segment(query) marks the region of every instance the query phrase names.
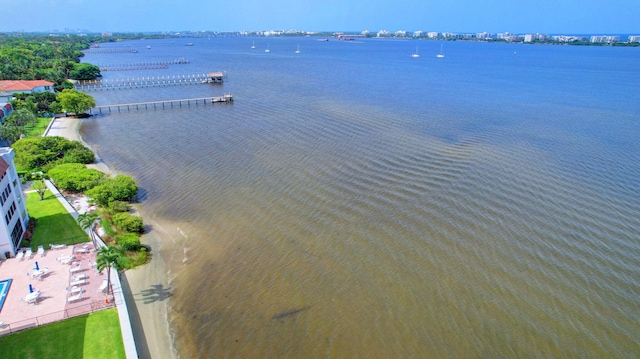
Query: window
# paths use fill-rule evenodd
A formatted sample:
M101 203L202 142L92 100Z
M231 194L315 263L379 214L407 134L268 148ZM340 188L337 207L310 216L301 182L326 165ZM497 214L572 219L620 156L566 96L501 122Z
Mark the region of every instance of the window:
M0 205L4 205L5 202L11 193L12 191L10 184L8 184L0 196Z
M7 212L5 215L5 220L7 225L9 224L15 212L16 208L15 202L13 202L7 211Z
M22 236L24 232L23 230L22 223L19 219L14 226L13 231L12 229L11 237L14 247L17 247Z

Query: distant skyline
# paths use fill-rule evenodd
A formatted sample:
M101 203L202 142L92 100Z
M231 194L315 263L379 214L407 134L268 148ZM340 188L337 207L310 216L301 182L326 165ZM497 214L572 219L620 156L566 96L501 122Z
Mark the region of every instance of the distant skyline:
M543 0L524 2L505 0L472 1L420 0L371 0L367 1L327 0L319 2L286 0L247 0L238 2L194 0L22 0L18 1L2 1L3 20L0 24L0 31L50 32L68 29L85 29L91 32L220 31L298 30L305 31L343 31L414 30L464 33L489 32L576 34L640 34L640 12L637 0L613 0L604 2L591 0Z

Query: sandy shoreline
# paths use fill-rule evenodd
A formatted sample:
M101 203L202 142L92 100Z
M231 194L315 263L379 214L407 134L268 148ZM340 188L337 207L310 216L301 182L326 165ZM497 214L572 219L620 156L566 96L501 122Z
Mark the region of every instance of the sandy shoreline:
M173 348L168 321L168 300L171 295L167 272L161 255L162 243L171 243L170 235L159 224L154 222L152 231L145 233L141 239L142 243L151 247L153 256L150 263L134 270L125 271L121 278L126 301L128 306L139 358L173 358L177 357ZM61 136L71 140L77 140L82 142L90 148L82 139L79 132L82 119L67 117L62 117L54 120L49 129L47 136ZM96 163L88 166L109 174L114 174L109 168L96 154Z

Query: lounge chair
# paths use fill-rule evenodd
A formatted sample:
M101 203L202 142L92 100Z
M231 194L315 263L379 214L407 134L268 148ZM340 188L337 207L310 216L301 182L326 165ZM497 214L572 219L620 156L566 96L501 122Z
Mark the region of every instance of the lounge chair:
M82 291L79 292L79 293L73 296L67 298L67 302L72 302L80 300L82 296Z
M21 261L23 260L24 256L24 252L21 250L19 250L16 256L17 259Z
M67 292L70 294L76 295L78 293L83 291L83 289L82 288L78 286L73 286L75 287L71 287L71 289L67 288Z
M39 247L38 245L37 253L42 257L44 257L45 251L42 245L40 245Z
M71 273L80 272L78 271L83 271L84 269L79 266L75 266L73 267L68 271Z
M32 257L33 253L31 249L32 248L28 248L24 256L28 259L30 259Z
M66 248L66 244L54 245L56 244L50 244L50 248L53 249L62 249Z
M77 286L87 284L87 281L84 279L79 279L81 280L72 281L74 282L69 282L69 287Z
M88 276L84 273L80 274L74 275L72 277L74 281L83 280L84 278L84 280L88 279Z
M104 278L103 281L98 289L98 292L104 292L106 288L107 290L108 284L108 279L106 278Z

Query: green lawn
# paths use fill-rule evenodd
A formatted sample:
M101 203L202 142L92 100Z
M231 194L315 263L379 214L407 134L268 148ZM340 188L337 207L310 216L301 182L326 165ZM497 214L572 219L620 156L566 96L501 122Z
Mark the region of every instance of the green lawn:
M47 190L43 201L40 201L39 195L35 192L27 192L26 205L30 217L37 220L36 228L31 241L30 246L35 251L39 245L43 245L45 249L49 249L49 244L73 244L90 241L89 237L82 229L55 196L51 192ZM23 246L28 245L23 240Z
M44 133L49 124L52 120L52 118L44 118L40 117L36 119L38 120L34 126L25 126L25 132L27 137L38 136L42 136Z
M46 325L3 337L0 337L0 350L2 358L40 359L53 358L77 359L85 358L100 359L125 358L124 346L122 338L117 310L113 308L96 312L89 314Z

